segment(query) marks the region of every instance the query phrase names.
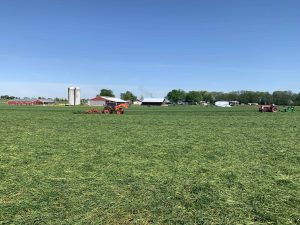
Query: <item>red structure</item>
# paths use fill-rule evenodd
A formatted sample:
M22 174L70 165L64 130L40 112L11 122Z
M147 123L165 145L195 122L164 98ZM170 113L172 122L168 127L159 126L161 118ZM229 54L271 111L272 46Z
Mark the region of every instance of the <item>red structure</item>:
M88 101L88 105L91 106L104 106L108 104L113 103L119 104L126 103L128 104L128 102L121 99L116 98L112 97L100 96L97 97L92 99Z
M11 100L6 103L9 105L42 105L43 103L43 101L38 99L13 99L15 100Z

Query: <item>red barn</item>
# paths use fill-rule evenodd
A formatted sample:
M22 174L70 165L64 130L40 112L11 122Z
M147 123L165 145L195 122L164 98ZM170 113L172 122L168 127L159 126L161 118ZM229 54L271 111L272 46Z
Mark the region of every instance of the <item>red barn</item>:
M52 100L35 99L34 99L13 99L15 100L10 100L6 103L9 105L41 105L53 103L55 102Z

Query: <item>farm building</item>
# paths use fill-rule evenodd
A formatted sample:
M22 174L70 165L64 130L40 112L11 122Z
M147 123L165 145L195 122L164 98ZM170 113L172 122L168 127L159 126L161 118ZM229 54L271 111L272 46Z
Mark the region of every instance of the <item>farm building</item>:
M133 105L141 105L142 103L142 101L138 99L135 101L133 101Z
M165 105L169 103L169 101L164 98L146 98L142 101L142 105L149 106L161 106Z
M49 99L16 99L12 100L10 100L6 103L8 104L11 105L48 105L56 103L53 101L55 100Z
M110 97L102 96L98 96L98 97L91 99L88 101L88 105L91 106L104 106L108 104L109 103L115 103L119 104L124 103L128 103L128 102L121 99Z
M52 99L39 99L42 103L44 105L54 105L55 103L56 102Z

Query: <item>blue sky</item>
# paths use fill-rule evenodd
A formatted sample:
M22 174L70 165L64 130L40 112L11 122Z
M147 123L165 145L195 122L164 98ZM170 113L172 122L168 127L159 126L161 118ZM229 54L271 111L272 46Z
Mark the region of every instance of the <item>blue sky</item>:
M111 88L118 95L121 91L131 90L138 95L161 97L174 87L189 90L229 91L236 90L258 90L262 91L291 90L300 93L300 0L294 0L125 0L8 0L0 0L0 95L5 94L21 96L67 97L67 86L74 85L81 86L83 97L94 97L101 88Z

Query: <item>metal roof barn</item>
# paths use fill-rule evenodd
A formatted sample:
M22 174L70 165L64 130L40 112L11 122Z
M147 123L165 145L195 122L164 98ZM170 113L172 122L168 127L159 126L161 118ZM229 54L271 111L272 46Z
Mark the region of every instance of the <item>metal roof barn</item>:
M159 106L166 104L166 99L164 98L146 98L142 101L142 105L146 105L151 106L151 105L156 106L154 105Z

